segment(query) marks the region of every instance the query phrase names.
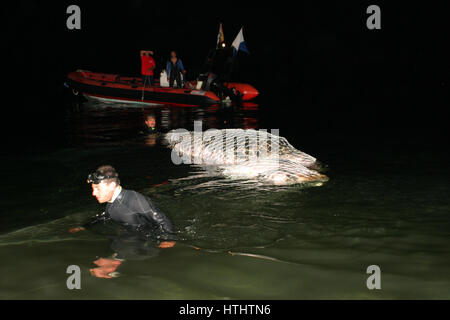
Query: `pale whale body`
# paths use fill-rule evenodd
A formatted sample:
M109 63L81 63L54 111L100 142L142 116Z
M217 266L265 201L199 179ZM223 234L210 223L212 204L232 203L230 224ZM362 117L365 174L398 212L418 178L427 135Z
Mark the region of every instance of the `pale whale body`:
M165 139L168 145L178 157L182 158L185 163L203 166L216 166L224 176L232 178L258 179L262 181L280 185L300 183L308 181L324 181L329 178L315 170L319 166L316 158L294 148L285 138L274 135L264 131L237 129L224 129L222 130L210 130L203 132L190 132L183 130L174 130L166 134Z

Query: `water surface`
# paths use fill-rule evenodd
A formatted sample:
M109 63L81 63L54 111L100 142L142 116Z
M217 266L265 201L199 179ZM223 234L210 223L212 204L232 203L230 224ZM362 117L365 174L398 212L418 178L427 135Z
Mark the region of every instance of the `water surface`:
M140 132L144 115L154 113L160 132L176 128L192 129L194 120L202 120L204 128L270 128L270 117L262 117L256 106L226 109L216 108L131 107L122 105L87 103L68 108L58 148L28 153L4 155L0 157L3 182L1 186L0 247L1 299L360 299L450 299L449 252L449 158L445 151L427 149L424 141L388 139L374 148L372 140L350 133L313 130L295 135L293 128L279 131L293 146L316 157L328 166L329 181L320 187L298 185L283 187L257 185L251 182L222 179L218 177L185 179L195 174L195 168L185 165L175 166L170 159L170 151L161 142L160 135ZM67 230L84 222L104 209L90 194L90 186L85 183L86 175L102 164L112 164L119 171L123 186L150 196L175 224L180 240L174 248L159 251L157 256L142 260L127 261L118 269L120 277L109 280L94 278L88 273L96 257L106 257L112 254L107 230L69 234ZM82 290L68 290L66 268L74 264L80 266L82 273ZM379 265L382 273L382 290L368 290L366 268L370 265Z

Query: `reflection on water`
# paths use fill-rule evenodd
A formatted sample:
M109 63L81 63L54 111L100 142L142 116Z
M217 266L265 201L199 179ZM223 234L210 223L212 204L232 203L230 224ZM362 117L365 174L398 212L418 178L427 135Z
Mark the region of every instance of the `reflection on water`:
M67 141L68 145L83 145L124 143L128 140L136 138L136 134L143 131L145 118L149 114L154 115L157 131L165 133L172 129L183 128L193 131L194 121L201 121L203 131L212 128L235 128L258 129L258 105L249 103L239 106L218 106L185 108L162 105L158 106L143 107L139 105L102 103L98 101L75 105L67 115L65 124ZM152 145L155 137L149 137L148 144Z
M252 107L226 109L216 108L126 107L101 104L84 104L68 112L66 119L65 146L56 151L38 153L24 157L13 155L1 158L3 184L0 189L3 195L0 236L1 274L0 299L231 299L272 299L325 298L384 299L450 298L448 269L450 263L449 246L448 158L432 153L412 155L393 148L387 150L359 150L359 154L335 142L346 137L328 134L322 148L323 139L317 139L315 153L329 165L330 181L319 188L304 185L276 186L259 185L256 181L224 179L218 176L206 175L192 166L172 164L169 150L161 144L160 133L176 128L192 129L194 120L202 119L204 128L259 128L258 108ZM123 187L147 194L175 224L180 240L174 248L160 250L152 257L142 260L128 261L119 267L120 277L108 280L92 277L89 273L95 259L113 254L109 228L70 234L67 230L84 222L104 209L91 196L85 181L87 173L103 163L111 163L119 170ZM66 289L66 267L73 264L80 266L82 273L82 291ZM382 273L382 291L368 291L366 267L374 264L379 265ZM154 113L158 133L145 133L143 119L147 113ZM306 137L288 140L301 151ZM27 181L26 188L16 181Z

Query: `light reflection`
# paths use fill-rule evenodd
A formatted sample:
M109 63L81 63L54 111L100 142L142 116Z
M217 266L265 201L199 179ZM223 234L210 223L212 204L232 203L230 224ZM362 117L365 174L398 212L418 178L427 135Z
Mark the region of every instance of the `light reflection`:
M158 138L148 135L156 132L164 133L174 129L182 128L193 131L194 120L202 121L203 130L214 128L221 129L230 128L259 129L258 114L258 105L251 103L245 103L241 106L221 106L217 105L205 107L177 107L165 105L145 107L141 105L131 106L127 104L119 104L89 101L80 103L75 107L70 108L66 117L65 136L67 143L71 145L108 145L132 143L133 139L144 136L145 144L151 146L157 144ZM149 126L155 129L148 130Z

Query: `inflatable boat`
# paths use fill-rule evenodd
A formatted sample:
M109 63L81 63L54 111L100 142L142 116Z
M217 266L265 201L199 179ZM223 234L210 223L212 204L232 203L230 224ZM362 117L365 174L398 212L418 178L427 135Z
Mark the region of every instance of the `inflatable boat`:
M201 81L197 80L184 83L183 88L173 88L169 87L165 75L160 76L161 82L157 79L154 86L144 85L141 78L121 76L117 74L108 74L93 72L82 70L68 73L66 84L76 96L80 94L89 100L97 100L113 102L154 105L155 104L167 104L177 106L207 106L221 103L222 101L229 100L247 101L256 97L258 92L255 88L248 84L228 82L217 85L212 85L206 81Z

